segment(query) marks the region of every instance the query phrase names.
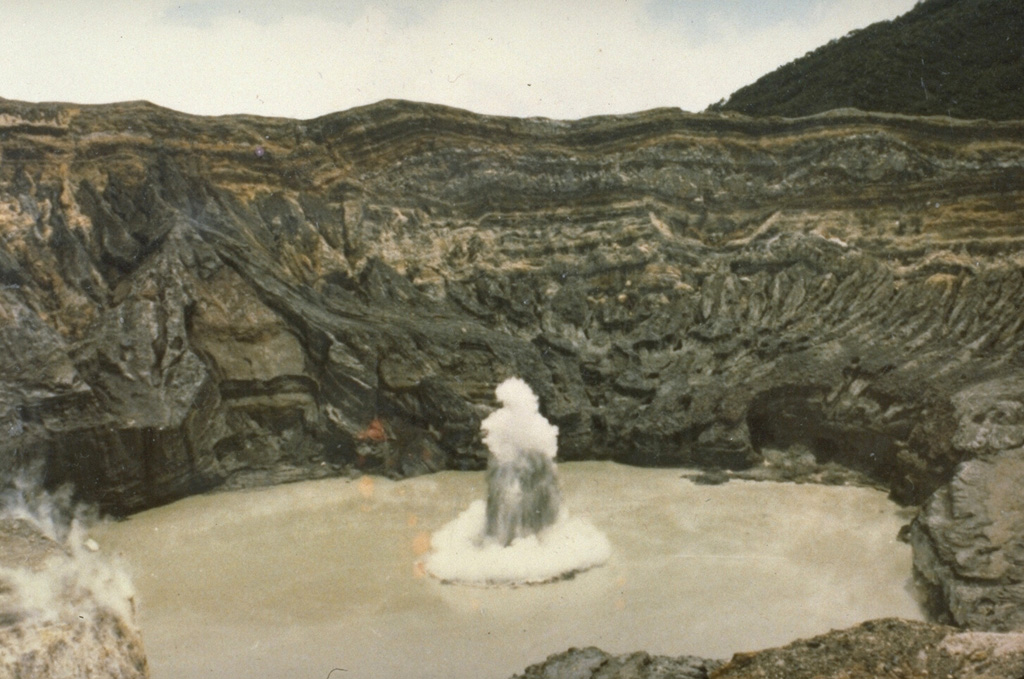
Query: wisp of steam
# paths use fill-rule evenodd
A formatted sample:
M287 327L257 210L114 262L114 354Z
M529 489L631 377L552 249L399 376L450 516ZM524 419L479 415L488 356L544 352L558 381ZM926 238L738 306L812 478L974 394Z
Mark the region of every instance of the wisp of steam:
M134 628L134 590L126 571L120 564L97 551L99 547L86 535L84 510L73 506L69 488L52 494L42 490L38 481L27 475L15 479L0 491L0 521L23 525L51 544L50 554L43 562L34 566L13 566L0 562L0 606L4 620L29 624L61 624L111 615Z
M483 441L489 450L487 480L487 499L475 501L457 518L433 534L431 540L432 550L423 563L427 572L444 582L481 585L507 585L541 583L564 578L605 563L610 555L610 546L605 536L587 521L570 516L562 505L555 462L558 429L539 413L539 401L527 383L518 378L510 378L497 387L496 396L503 406L482 421Z

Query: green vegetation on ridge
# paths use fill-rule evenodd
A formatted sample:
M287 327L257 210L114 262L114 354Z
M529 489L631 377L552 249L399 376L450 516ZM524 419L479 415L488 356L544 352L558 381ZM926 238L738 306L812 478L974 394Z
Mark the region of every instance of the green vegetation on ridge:
M1003 120L1024 118L1024 3L1019 0L925 0L895 20L877 23L833 41L743 87L709 110L733 111L756 116L772 115L799 117L845 107L873 111L919 115L948 115L957 118Z

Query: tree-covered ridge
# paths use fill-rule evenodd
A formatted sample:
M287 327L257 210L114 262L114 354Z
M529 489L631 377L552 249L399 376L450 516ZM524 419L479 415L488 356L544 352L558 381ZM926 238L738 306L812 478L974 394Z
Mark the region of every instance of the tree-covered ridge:
M711 110L729 110L751 115L803 116L843 107L882 112L1000 120L1024 118L1024 3L1019 0L925 0L896 20L878 23L831 42L782 67L732 94L728 99L712 106Z

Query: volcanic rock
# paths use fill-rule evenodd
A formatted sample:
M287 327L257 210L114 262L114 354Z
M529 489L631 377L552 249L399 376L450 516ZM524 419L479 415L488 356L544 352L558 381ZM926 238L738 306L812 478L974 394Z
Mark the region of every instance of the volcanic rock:
M611 655L594 646L581 649L572 648L565 652L551 655L543 662L530 666L521 674L515 675L514 679L614 679L618 677L636 679L658 679L670 677L678 679L708 679L709 671L724 663L690 656L675 657L651 655L645 652L617 655Z
M785 647L735 655L727 664L709 674L714 679L873 679L879 677L955 677L959 679L1013 679L1024 675L1024 633L1004 634L961 631L951 627L896 619L885 619L867 622L849 629L834 631L811 639L797 641Z
M206 489L359 472L406 476L450 468L483 468L479 421L491 408L494 384L521 375L539 395L544 416L558 426L560 459L602 458L647 465L681 465L822 479L837 465L887 489L901 502L921 503L953 477L958 465L1016 440L1010 430L975 444L970 395L999 379L1008 404L1024 374L1024 236L1024 124L836 112L795 120L659 110L569 122L489 117L437 106L391 101L306 121L237 116L202 119L139 102L99 107L0 101L0 433L0 472L43 461L49 486L71 481L81 498L123 514Z
M1024 471L1024 386L1018 378L993 380L963 391L954 399L959 417L953 440L961 449L973 451L976 457L960 465L952 481L932 494L911 527L911 541L914 547L915 570L934 588L938 601L943 603L939 612L948 616L953 623L975 629L999 631L1024 629L1024 612L1020 605L1024 592L1024 495L1020 492Z
M611 655L597 648L571 649L526 669L517 679L649 679L668 677L687 679L875 679L881 677L955 677L959 679L1016 679L1024 675L1024 635L960 631L953 627L895 619L868 621L850 629L833 631L810 639L797 641L785 647L737 654L727 662L688 657L651 656L645 653Z

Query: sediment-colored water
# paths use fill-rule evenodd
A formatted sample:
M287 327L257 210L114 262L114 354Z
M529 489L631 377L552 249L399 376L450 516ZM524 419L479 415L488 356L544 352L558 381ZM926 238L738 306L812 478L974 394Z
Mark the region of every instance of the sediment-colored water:
M449 472L397 482L372 477L307 482L257 490L195 497L92 530L103 551L124 556L138 589L139 619L154 679L236 676L248 679L286 677L505 677L570 646L597 645L612 653L642 650L660 654L729 657L734 652L768 647L880 616L921 617L910 586L911 553L895 536L904 519L883 493L861 488L743 482L697 487L674 470L641 469L594 462L559 465L564 504L574 516L585 517L607 536L613 548L609 563L567 581L510 589L442 585L421 568L431 535L486 492L483 473Z

